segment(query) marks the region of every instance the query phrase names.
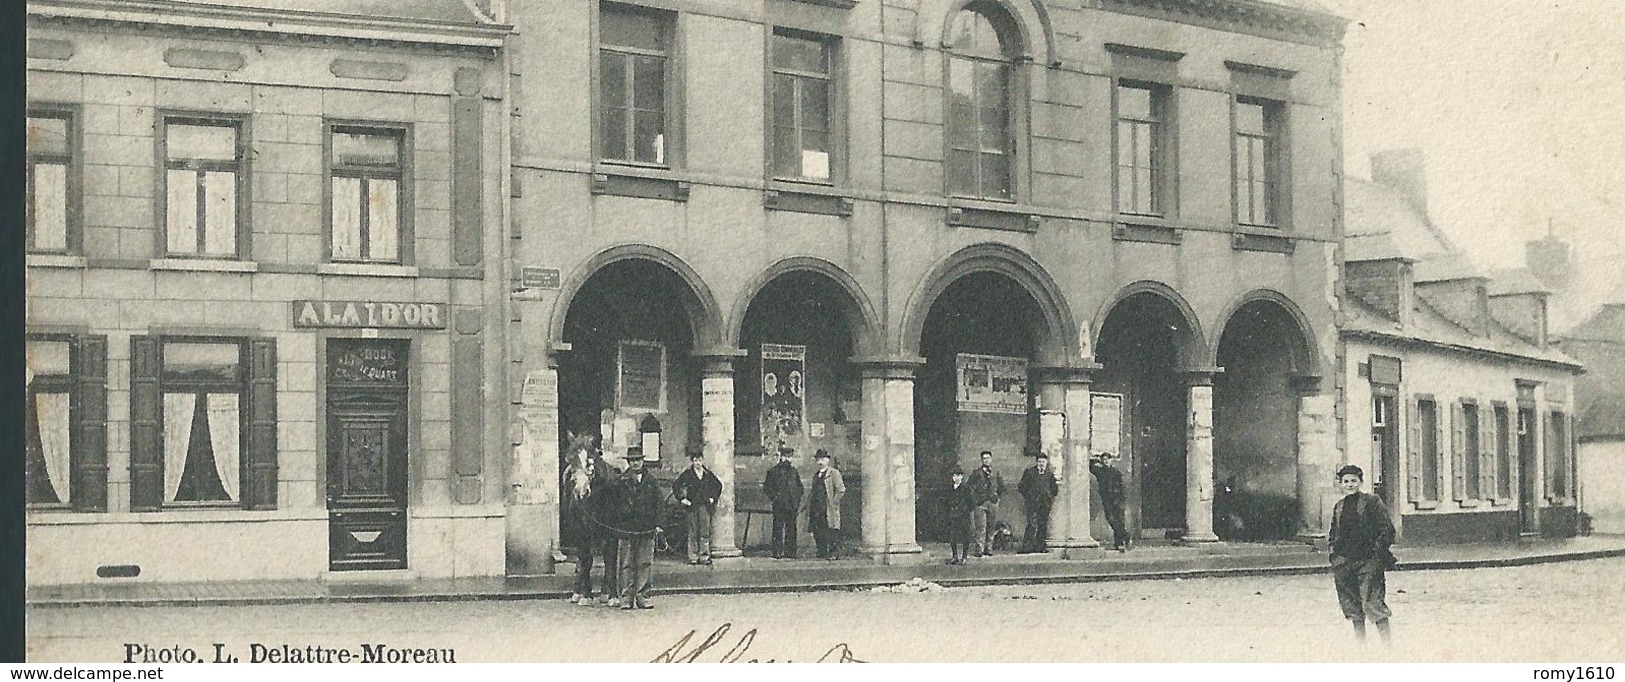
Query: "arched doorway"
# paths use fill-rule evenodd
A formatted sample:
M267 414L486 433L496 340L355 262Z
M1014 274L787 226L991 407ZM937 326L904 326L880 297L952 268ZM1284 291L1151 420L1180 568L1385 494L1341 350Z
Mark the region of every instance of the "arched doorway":
M1214 530L1222 540L1267 540L1289 538L1299 530L1300 520L1298 443L1299 389L1295 379L1304 373L1311 356L1302 326L1284 304L1267 298L1252 300L1236 308L1227 321L1217 347L1217 363L1225 370L1214 377L1214 467L1215 481Z
M1155 537L1180 536L1187 527L1187 410L1189 390L1182 370L1191 368L1188 360L1200 344L1200 333L1187 309L1172 292L1159 287L1142 287L1117 300L1105 317L1096 342L1096 358L1101 366L1092 388L1097 392L1121 395L1120 467L1128 484L1126 514L1130 532Z
M672 478L686 464L685 453L701 448L700 367L692 353L709 320L706 308L687 280L666 264L632 256L607 263L591 274L573 294L563 323L562 339L570 348L560 354L558 365L560 471L564 471L568 434L599 434L606 462L619 467L630 448L656 450L642 453L657 477ZM560 545L569 549L577 544L571 523L563 523Z
M852 362L873 332L873 324L856 292L823 270L834 266L791 268L773 276L753 294L740 322L739 345L746 355L737 363L734 413L736 428L736 507L740 513L741 548L748 554L769 552L771 539L770 504L762 490L767 470L779 462L776 453L781 446L795 449L794 464L807 484L815 467L813 455L819 448L828 452L842 473L848 491L843 499L841 535L849 540L862 533L862 389L860 368ZM810 534L796 543L805 556L813 547ZM796 525L797 532L806 533L804 517Z
M1049 335L1046 318L1032 294L1012 277L1001 272L979 271L960 276L945 287L931 304L920 336L920 351L926 362L918 374L915 398L915 473L917 536L920 540L947 541L943 494L950 484L949 471L956 466L968 472L980 465L979 452L992 451L995 466L1005 479L1008 489L999 516L1021 533L1019 498L1013 489L1028 461L1024 454L1037 450L1038 440L1032 373Z

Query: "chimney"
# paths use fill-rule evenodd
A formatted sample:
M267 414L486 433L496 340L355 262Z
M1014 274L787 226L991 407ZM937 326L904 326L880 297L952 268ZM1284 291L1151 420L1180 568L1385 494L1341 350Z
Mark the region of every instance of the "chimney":
M1411 261L1403 258L1383 258L1385 259L1347 262L1345 268L1345 289L1350 295L1399 323L1402 328L1408 324L1413 304L1413 278Z
M1425 159L1422 151L1418 148L1406 148L1376 153L1371 158L1371 172L1373 182L1395 189L1404 195L1425 219L1428 215L1427 186L1425 168Z
M1530 270L1548 287L1555 293L1565 291L1574 273L1574 263L1571 249L1566 241L1550 233L1541 239L1526 242L1526 263Z

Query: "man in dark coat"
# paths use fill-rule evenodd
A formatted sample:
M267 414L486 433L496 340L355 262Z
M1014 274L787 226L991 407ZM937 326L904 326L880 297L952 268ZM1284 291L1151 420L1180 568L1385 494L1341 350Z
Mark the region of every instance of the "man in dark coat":
M964 473L957 466L950 471L951 487L946 491L945 508L951 552L950 565L964 565L971 541L971 517L972 509L975 505L970 487L965 481Z
M795 521L804 493L804 488L801 478L792 461L795 451L791 448L786 447L779 450L780 461L768 471L763 489L771 504L773 516L772 546L774 558L794 558L797 553L797 531Z
M1358 638L1364 639L1367 618L1374 622L1384 642L1390 641L1390 610L1385 601L1385 571L1395 563L1390 547L1395 537L1395 529L1388 511L1379 496L1359 491L1363 481L1363 469L1348 464L1337 471L1339 486L1346 495L1334 505L1328 539L1334 584L1342 612L1351 622Z
M722 494L722 484L719 478L704 465L703 455L697 451L689 455L691 466L679 475L673 485L674 496L686 514L688 527L687 548L689 564L712 564L710 555L713 519L717 502Z
M1125 510L1125 490L1121 472L1115 468L1114 463L1117 457L1114 453L1103 452L1090 459L1089 467L1097 482L1103 508L1108 522L1113 532L1113 548L1120 552L1127 551L1130 541L1126 527Z
M1018 492L1023 496L1026 525L1022 552L1027 553L1043 552L1049 535L1049 523L1053 502L1058 494L1058 484L1054 472L1050 470L1048 457L1040 452L1034 465L1025 470L1018 485Z
M992 467L992 451L980 452L981 466L973 471L969 477L969 483L975 503L972 513L974 556L992 556L992 537L991 532L995 524L999 500L1006 491L1005 484L1001 474Z
M658 529L662 499L659 482L644 470L641 448L634 448L628 450L628 468L619 485L621 512L618 516L621 539L619 553L622 594L620 605L622 609L654 608L648 599L651 588L655 535Z

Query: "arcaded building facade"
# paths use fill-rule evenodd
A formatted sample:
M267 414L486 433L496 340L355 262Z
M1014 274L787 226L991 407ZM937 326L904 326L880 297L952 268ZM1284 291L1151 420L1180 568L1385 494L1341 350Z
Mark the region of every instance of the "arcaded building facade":
M28 573L36 586L120 580L160 581L314 579L375 571L427 578L504 573L507 431L502 347L507 74L500 50L510 29L460 2L243 2L230 6L183 1L31 0L28 4Z
M1056 3L1039 0L638 0L620 1L512 4L511 324L507 397L513 408L507 571L545 572L573 540L559 535L560 448L569 434L598 434L612 462L636 446L669 478L697 451L724 480L713 554L721 558L767 542L761 482L779 447L792 447L805 477L816 449L830 451L847 482L842 529L853 546L887 560L908 561L945 533L938 497L953 466L971 468L986 449L1012 488L1034 453L1047 452L1063 477L1048 545L1067 556L1085 556L1104 530L1086 463L1093 452L1122 454L1132 527L1144 536L1215 540L1215 519L1287 509L1220 528L1248 538L1313 533L1325 524L1339 452L1335 389L1342 207L1338 47L1343 21L1296 2L1144 0ZM999 514L1019 527L1019 497L1011 490Z

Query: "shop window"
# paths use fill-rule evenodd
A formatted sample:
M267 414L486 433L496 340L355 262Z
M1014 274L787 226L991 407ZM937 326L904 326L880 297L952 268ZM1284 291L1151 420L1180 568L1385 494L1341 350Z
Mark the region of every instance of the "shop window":
M57 111L30 112L27 118L25 184L27 247L31 253L67 253L73 250L77 227L72 217L76 212L76 192L74 119L70 113Z
M270 339L172 338L136 337L132 343L131 425L132 429L131 476L133 510L194 506L243 506L262 508L275 505L275 345Z
M336 262L399 263L403 260L403 244L406 240L403 218L410 214L405 205L404 130L336 125L330 129L330 195L331 260Z
M1116 180L1118 209L1119 213L1153 216L1166 215L1171 153L1168 131L1168 109L1169 89L1163 86L1124 81L1117 88L1117 112L1116 139L1117 149Z
M1237 221L1245 225L1273 227L1283 225L1284 191L1284 102L1248 97L1240 97L1236 100L1234 117L1235 157L1234 179Z
M106 510L106 337L87 335L30 335L26 343L25 468L28 505L37 508L68 508L87 511Z
M671 149L669 107L670 62L673 20L668 13L607 3L599 7L599 73L600 159L656 165L667 165Z
M828 184L832 181L835 137L834 39L783 30L774 33L772 44L772 134L773 176L778 179Z
M239 229L242 201L243 153L239 121L171 117L165 119L163 134L165 165L165 240L167 257L235 258L239 252Z
M1013 113L1015 75L1019 45L1013 19L995 2L975 2L957 12L950 20L947 66L947 178L950 195L1011 202L1015 197L1014 172L1017 147Z

